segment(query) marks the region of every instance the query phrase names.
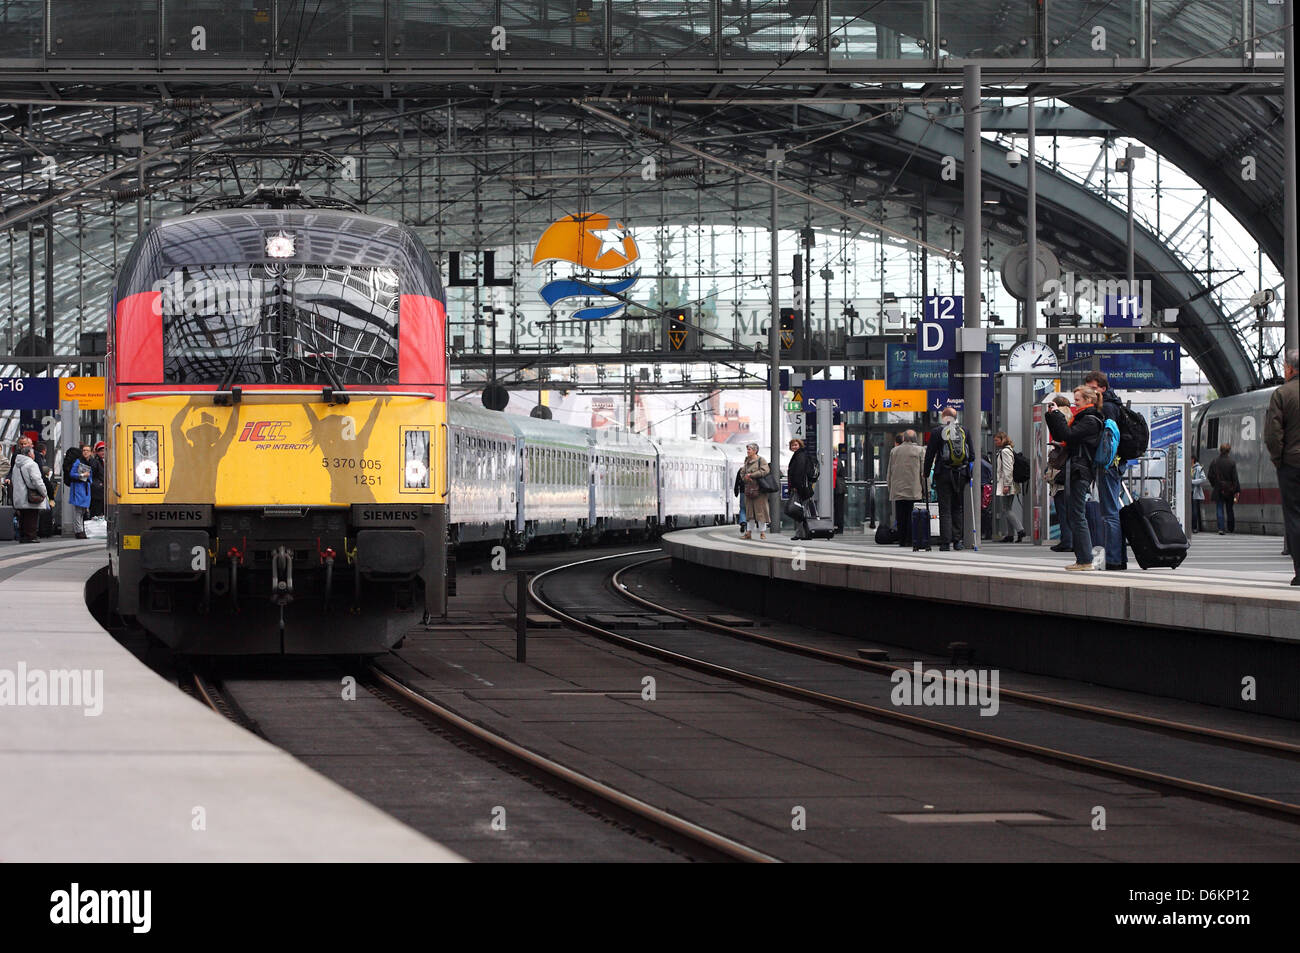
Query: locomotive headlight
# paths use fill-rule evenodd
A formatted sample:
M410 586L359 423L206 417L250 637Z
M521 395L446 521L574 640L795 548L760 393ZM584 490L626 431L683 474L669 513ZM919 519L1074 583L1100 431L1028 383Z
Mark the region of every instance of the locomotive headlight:
M134 487L138 489L155 489L159 487L160 466L159 443L159 432L155 430L137 430L132 433L132 446Z
M430 485L430 432L426 430L407 430L404 436L404 487L412 489L427 489Z

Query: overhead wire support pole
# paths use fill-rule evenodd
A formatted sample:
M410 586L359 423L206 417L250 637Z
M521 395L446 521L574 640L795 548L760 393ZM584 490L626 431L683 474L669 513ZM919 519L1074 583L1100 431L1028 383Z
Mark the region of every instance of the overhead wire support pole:
M780 401L781 395L779 378L781 349L780 330L778 188L779 169L785 154L782 149L772 148L767 151L766 156L770 164L772 185L771 198L770 248L771 256L771 306L769 336L770 356L769 379L770 409L770 437L771 443L769 465L779 484L781 428L780 423L781 406ZM781 514L780 505L780 489L769 497L770 521L774 535L779 527Z
M981 272L980 239L982 206L981 69L978 64L963 65L964 163L964 212L962 257L964 276L964 329L979 329L981 320L980 297ZM970 485L963 489L963 545L973 552L977 547L980 525L978 489L981 485L982 431L983 350L965 350L969 345L963 341L961 347L964 398L963 425L967 432L972 458Z
M1020 379L1023 446L1027 450L1031 468L1030 492L1024 495L1025 523L1030 527L1032 545L1041 545L1048 525L1046 483L1037 477L1043 470L1044 443L1038 439L1033 414L1035 399L1035 380L1031 375ZM1027 102L1027 150L1026 167L1027 201L1026 224L1027 261L1025 313L1026 341L1036 341L1038 336L1038 315L1039 283L1037 271L1037 220L1036 167L1037 155L1035 97L1029 96Z

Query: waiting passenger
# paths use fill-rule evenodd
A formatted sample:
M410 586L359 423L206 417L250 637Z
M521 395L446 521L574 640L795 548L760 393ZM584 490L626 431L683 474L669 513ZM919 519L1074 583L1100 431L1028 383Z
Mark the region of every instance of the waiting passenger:
M926 454L917 442L917 433L910 430L896 436L896 445L891 451L887 464L887 482L889 498L893 505L895 522L899 536L898 545L905 547L911 546L911 515L916 504L925 498L921 469Z
M37 543L40 513L49 506L49 500L46 485L35 459L35 453L28 440L28 445L15 456L11 470L11 478L13 486L13 505L18 514L21 534L20 543Z
M1076 561L1065 569L1073 571L1088 571L1093 569L1092 538L1088 527L1086 506L1094 468L1094 458L1104 425L1101 409L1102 395L1089 385L1075 389L1075 413L1072 421L1067 421L1065 414L1057 408L1049 409L1044 416L1053 439L1064 443L1069 454L1067 480L1070 488L1069 511L1071 535Z
M1276 469L1281 495L1287 553L1291 556L1295 573L1291 586L1300 586L1300 351L1292 349L1286 352L1284 360L1284 384L1276 389L1271 398L1265 425L1265 444Z
M1059 530L1059 542L1050 549L1055 552L1073 552L1073 541L1070 527L1068 495L1066 489L1066 468L1069 458L1069 453L1064 443L1049 440L1048 467L1045 477L1053 496L1053 504ZM1057 393L1051 400L1049 409L1055 408L1066 416L1067 421L1073 417L1069 398Z
M1234 507L1236 497L1240 494L1241 486L1238 478L1237 465L1230 455L1231 445L1224 442L1219 449L1219 455L1211 464L1207 474L1212 490L1212 496L1216 504L1216 521L1219 535L1225 535L1225 513L1226 515L1226 532L1235 533L1235 520Z
M804 516L796 528L793 538L797 540L811 538L807 531L806 518L817 515L814 501L814 486L820 476L819 460L815 451L806 445L804 441L796 438L791 440L789 445L792 455L788 469L788 481L790 498L801 504Z
M1192 471L1191 479L1192 491L1192 507L1191 520L1193 533L1199 533L1201 529L1201 505L1205 499L1205 487L1209 485L1209 480L1196 457L1191 457Z
M923 473L929 474L933 468L932 482L938 503L940 522L939 550L943 552L962 549L963 496L971 480L973 456L966 430L958 422L958 412L953 406L945 406L940 414L941 424L930 432L923 465Z
M1122 571L1127 569L1127 544L1122 531L1119 515L1122 479L1121 472L1128 461L1117 458L1108 465L1095 467L1096 493L1106 539L1097 542L1106 549L1106 566L1108 570ZM1097 369L1085 375L1085 386L1090 386L1102 395L1102 402L1099 406L1104 420L1112 420L1123 435L1123 405L1114 389L1110 387L1107 375Z
M744 481L744 493L751 521L757 526L761 539L766 539L766 531L770 518L770 512L767 493L760 488L758 480L771 474L770 466L758 453L758 444L751 443L747 445L747 455L739 473ZM741 538L752 539L752 531L746 531Z
M83 444L80 450L80 457L73 461L69 470L70 476L68 483L69 502L73 509L73 524L75 539L87 539L85 524L88 515L91 499L91 483L93 479L93 469L90 462L93 458L93 452L89 444Z
M1015 452L1014 443L1004 430L994 435L994 444L997 451L995 494L1003 502L1003 514L1008 524L1008 533L1000 541L1004 543L1021 542L1026 534L1017 509L1017 498L1018 483L1015 479Z
M737 496L739 501L739 511L738 518L740 533L742 537L745 535L747 526L746 507L746 497L743 490L745 486L743 477L744 469L743 463L738 469L735 479L733 489L733 494Z

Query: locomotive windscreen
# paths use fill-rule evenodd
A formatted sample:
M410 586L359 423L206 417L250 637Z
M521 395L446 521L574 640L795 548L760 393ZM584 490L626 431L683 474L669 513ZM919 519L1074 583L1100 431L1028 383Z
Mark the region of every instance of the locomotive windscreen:
M267 263L247 265L188 266L175 269L163 283L161 298L163 333L164 381L170 384L287 384L316 385L389 384L398 382L398 273L392 269L346 265L314 265Z

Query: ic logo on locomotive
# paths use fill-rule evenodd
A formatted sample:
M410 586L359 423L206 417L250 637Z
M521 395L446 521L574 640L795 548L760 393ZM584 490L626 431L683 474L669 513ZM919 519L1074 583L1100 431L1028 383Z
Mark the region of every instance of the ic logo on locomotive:
M251 421L245 425L239 436L239 442L275 442L283 439L286 431L290 425L290 421Z

